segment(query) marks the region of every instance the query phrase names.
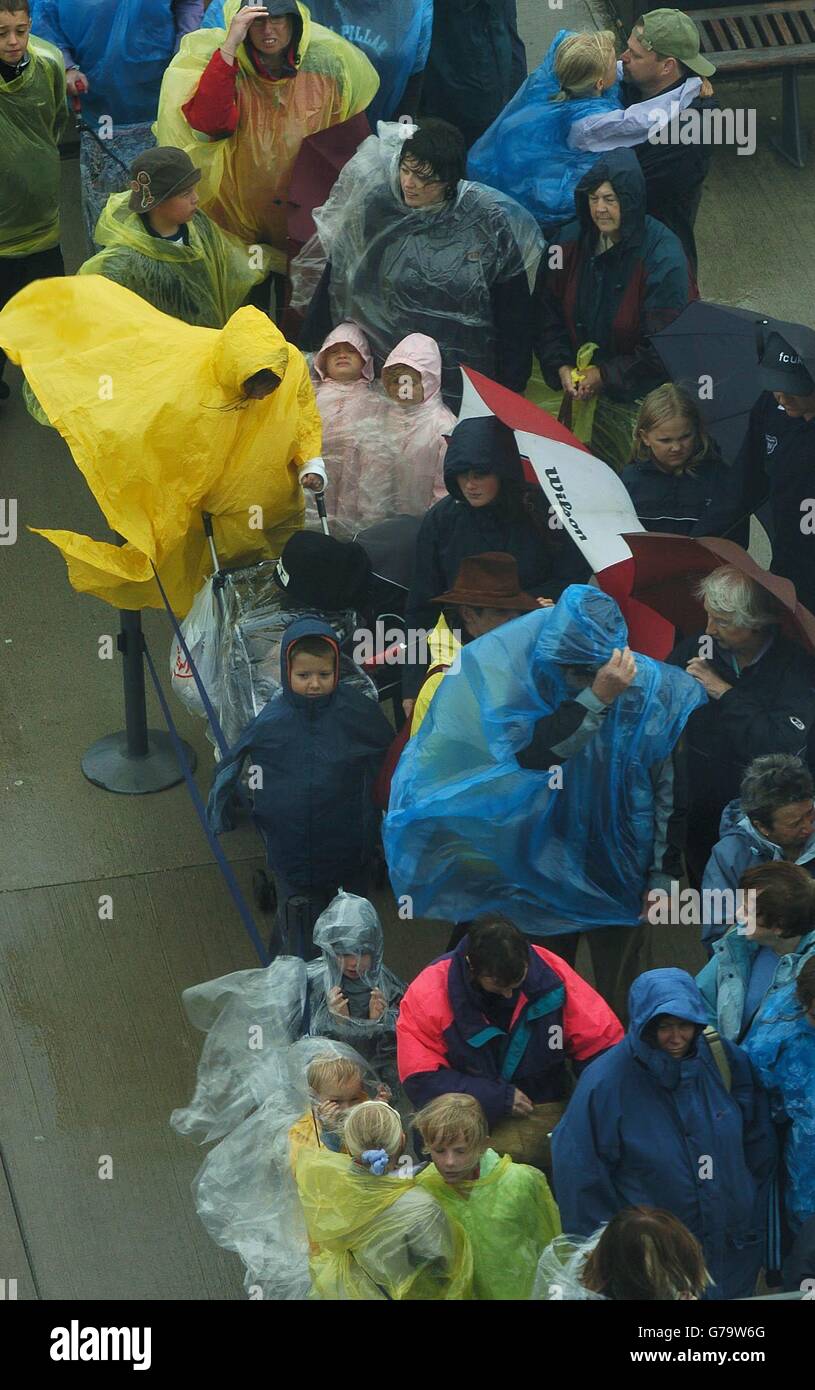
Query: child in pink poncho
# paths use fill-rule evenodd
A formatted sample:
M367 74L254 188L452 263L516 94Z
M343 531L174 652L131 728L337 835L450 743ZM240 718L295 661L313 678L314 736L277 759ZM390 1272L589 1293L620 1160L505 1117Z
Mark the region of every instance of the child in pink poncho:
M384 363L381 380L384 392L380 445L375 458L366 461L365 497L377 508L379 515L409 514L420 517L433 503L448 495L443 479L443 463L447 445L444 438L455 426L457 417L443 404L441 394L441 357L437 342L425 334L410 334L398 344Z
M313 360L312 368L315 379L315 395L323 426L323 457L327 466L326 508L331 520L355 529L359 521L358 493L362 451L357 436L367 440L375 436L376 428L373 422L379 418L382 402L372 388L374 365L368 339L354 322L343 322L328 335Z

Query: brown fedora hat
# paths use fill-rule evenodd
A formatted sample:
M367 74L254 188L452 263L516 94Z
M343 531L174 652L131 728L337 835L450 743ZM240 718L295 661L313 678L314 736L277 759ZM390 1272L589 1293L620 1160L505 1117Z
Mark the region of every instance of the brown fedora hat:
M536 599L521 590L516 560L511 554L500 552L489 552L465 558L462 562L453 588L430 601L442 604L460 604L526 612L536 610L539 606Z

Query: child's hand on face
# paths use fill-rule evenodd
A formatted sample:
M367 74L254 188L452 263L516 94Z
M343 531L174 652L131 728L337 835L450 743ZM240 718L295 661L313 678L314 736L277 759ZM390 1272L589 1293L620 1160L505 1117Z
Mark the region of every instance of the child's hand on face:
M384 1083L380 1083L375 1094L374 1099L377 1101L388 1103L392 1100L393 1094L391 1088Z
M340 985L335 985L328 991L327 1001L328 1007L330 1012L343 1017L349 1017L349 1008L348 1001L343 994Z
M373 988L371 992L369 1007L369 1020L376 1020L382 1017L387 1007L387 1001L382 991L377 988Z
M323 1128L329 1130L334 1131L339 1128L342 1116L342 1112L339 1105L334 1101L325 1101L320 1103L316 1106L319 1122Z

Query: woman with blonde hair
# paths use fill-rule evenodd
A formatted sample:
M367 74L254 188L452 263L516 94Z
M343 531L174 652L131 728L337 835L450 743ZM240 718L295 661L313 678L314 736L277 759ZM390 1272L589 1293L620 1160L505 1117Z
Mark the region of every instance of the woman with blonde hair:
M574 215L574 191L581 177L589 171L598 151L628 147L644 142L655 128L669 119L671 101L683 109L700 93L701 79L692 76L681 86L623 109L619 85L621 70L616 58L614 33L610 30L574 32L559 30L542 62L479 140L472 146L468 160L468 177L497 189L516 199L538 219L547 234Z
M724 465L716 444L707 434L698 405L684 390L669 381L649 392L642 402L634 427L632 461L622 470L621 479L629 493L639 518L646 530L678 535L716 534L705 528L704 518L722 477Z
M458 1300L472 1297L472 1254L468 1238L457 1223L450 1221L434 1197L416 1186L410 1160L400 1163L407 1143L399 1113L384 1102L367 1101L348 1112L342 1132L346 1154L304 1150L297 1161L296 1177L311 1248L312 1298L323 1300Z

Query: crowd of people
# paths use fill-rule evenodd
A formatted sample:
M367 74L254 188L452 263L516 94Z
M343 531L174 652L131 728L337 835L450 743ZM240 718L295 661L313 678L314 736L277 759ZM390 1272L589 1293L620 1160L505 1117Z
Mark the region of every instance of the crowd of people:
M210 580L209 524L222 566L269 565L285 618L261 706L219 755L206 815L216 835L251 815L267 854L257 905L272 915L270 963L186 990L189 1019L207 1035L191 1104L171 1117L177 1131L214 1142L194 1183L195 1206L212 1238L242 1257L250 1297L335 1299L733 1299L815 1277L815 589L809 468L815 429L815 335L797 324L763 333L755 352L756 399L733 454L716 437L696 380L673 378L654 340L699 298L695 229L711 148L655 138L677 112L717 106L695 23L675 8L642 14L618 60L613 32L560 33L529 77L513 0L213 0L0 0L0 127L5 198L0 213L0 403L6 355L23 368L28 411L65 437L121 546L53 530L74 586L124 608L162 605L183 620ZM467 396L467 373L481 374L525 413L539 407L593 455L677 563L654 580L647 600L674 628L667 647L633 650L626 596L611 593L534 478L515 429ZM452 926L448 949L407 983L385 964L385 934L371 899L389 877L400 920L438 917ZM366 631L395 608L403 626L392 720L335 617L348 609ZM59 161L73 109L81 112L81 201L89 254L71 277L60 253ZM648 968L657 923L699 927L699 973L685 971L686 934L671 966ZM769 569L745 550L757 511L771 533ZM333 535L307 529L306 491L321 499Z

